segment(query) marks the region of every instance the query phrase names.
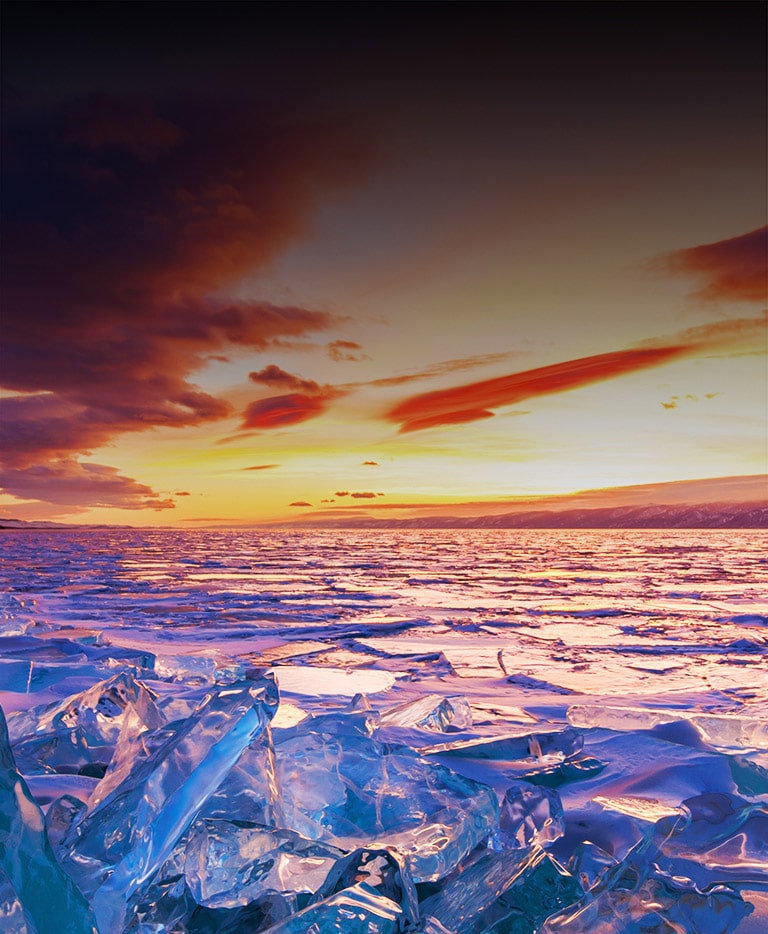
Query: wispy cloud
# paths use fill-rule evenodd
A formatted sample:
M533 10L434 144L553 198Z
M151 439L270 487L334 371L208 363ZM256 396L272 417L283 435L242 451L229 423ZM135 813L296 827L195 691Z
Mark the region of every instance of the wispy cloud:
M692 295L701 302L734 301L765 302L768 297L768 227L763 227L733 238L668 253L656 259L651 265L664 271L689 276L698 279L703 283Z
M494 416L493 409L514 404L527 399L564 392L652 367L683 357L736 346L743 340L760 334L766 325L764 317L717 322L692 328L665 340L653 339L635 347L561 362L492 379L411 396L388 410L383 417L399 426L399 432L410 432L435 427L474 421Z
M326 350L330 358L335 361L340 362L346 361L355 362L370 359L368 355L364 353L361 345L353 341L345 340L337 340L326 344Z
M279 464L264 464L260 465L256 465L243 468L241 468L245 471L259 471L276 468L280 466Z

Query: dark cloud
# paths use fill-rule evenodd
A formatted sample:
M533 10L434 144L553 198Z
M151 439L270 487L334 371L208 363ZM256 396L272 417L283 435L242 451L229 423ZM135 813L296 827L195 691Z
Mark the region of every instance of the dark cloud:
M275 365L268 365L259 371L249 373L249 379L254 382L264 384L268 386L278 386L307 393L319 392L321 388L317 382L293 375Z
M368 355L362 352L363 349L361 345L355 342L346 340L337 340L327 344L326 349L329 356L335 361L358 361L370 359Z
M304 501L296 501L289 504L289 506L294 507L309 507L313 505L308 502Z
M172 499L162 499L149 487L119 474L116 468L98 464L79 462L73 459L61 459L45 463L21 467L12 467L0 470L0 482L7 490L20 499L38 500L62 506L76 506L85 502L90 506L115 507L129 509L143 509L148 508L159 510L175 508Z
M261 465L256 465L248 467L242 469L246 471L259 471L263 470L272 469L281 466L278 464L265 464Z
M379 466L378 462L370 460L368 460L363 462L362 461L362 465L373 466Z
M349 491L336 491L334 495L338 497L344 497L349 495Z
M764 318L721 321L688 329L664 341L650 340L637 347L562 362L497 378L412 396L396 405L385 413L385 418L400 425L400 433L493 417L492 409L539 396L559 393L659 365L678 358L717 349L729 349L764 332L765 322Z
M352 498L361 499L367 499L376 498L377 493L371 492L352 492L351 495Z
M122 433L201 424L231 415L230 404L201 390L189 379L196 369L230 349L263 350L276 343L330 329L336 319L326 312L254 301L229 302L218 298L227 285L276 256L302 229L318 189L340 183L359 164L360 148L315 124L277 125L246 104L158 106L147 98L101 96L51 106L32 115L13 114L4 127L3 202L4 361L1 387L21 395L3 400L4 464L15 469L61 463L103 446ZM102 502L104 477L83 466L79 479L83 505ZM7 492L21 496L24 485L13 470L7 473Z
M704 284L692 294L702 302L724 301L750 301L765 302L768 294L768 227L762 227L740 236L669 253L655 261L652 265L672 273L688 275L699 279Z

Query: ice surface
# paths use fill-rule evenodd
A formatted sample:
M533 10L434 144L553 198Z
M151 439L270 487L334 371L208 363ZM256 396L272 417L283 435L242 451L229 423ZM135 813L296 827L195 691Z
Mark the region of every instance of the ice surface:
M768 929L768 635L768 536L763 532L554 532L490 531L300 533L269 531L55 530L3 533L4 563L0 571L0 703L8 713L11 747L0 793L0 929L23 932L76 930L115 934L240 934L247 932L418 932L425 934L553 934L558 931L759 934Z

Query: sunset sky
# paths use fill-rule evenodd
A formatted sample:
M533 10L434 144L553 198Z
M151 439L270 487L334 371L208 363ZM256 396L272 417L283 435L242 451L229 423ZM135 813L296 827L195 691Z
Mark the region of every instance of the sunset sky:
M765 10L762 3L276 3L8 3L3 11L3 298L0 370L0 517L190 527L214 523L369 515L405 516L438 510L500 512L519 498L632 486L653 502L655 484L755 476L767 472ZM692 487L711 500L727 489L760 495L757 481Z

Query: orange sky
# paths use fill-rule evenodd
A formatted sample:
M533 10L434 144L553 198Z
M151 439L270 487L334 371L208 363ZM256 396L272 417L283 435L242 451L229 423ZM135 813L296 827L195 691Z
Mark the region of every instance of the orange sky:
M626 502L683 489L707 498L742 478L768 472L766 351L764 9L751 4L480 4L444 5L303 6L301 21L278 6L185 4L182 20L165 7L51 7L44 23L21 3L4 14L3 281L0 516L141 525L273 521L345 510L407 514L430 507L487 512L527 498L619 487ZM690 487L655 486L691 480L708 482Z

